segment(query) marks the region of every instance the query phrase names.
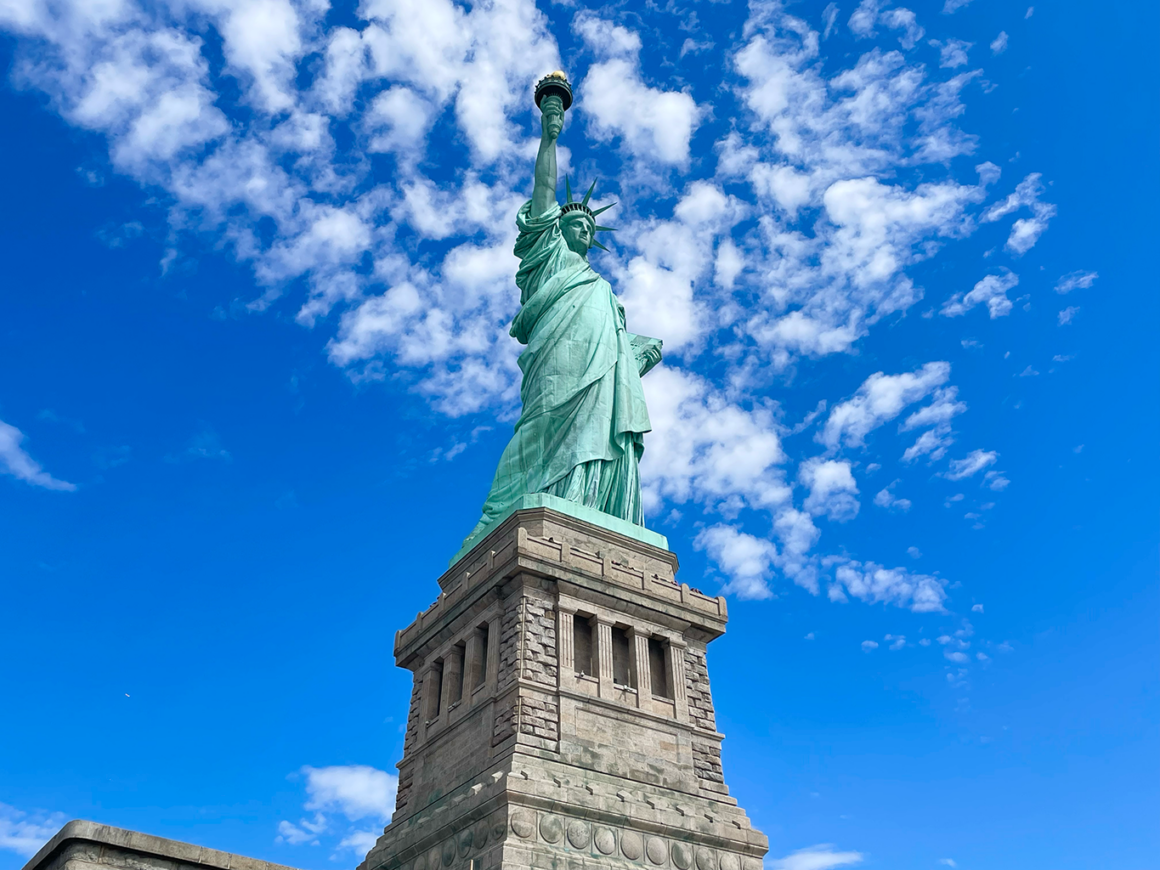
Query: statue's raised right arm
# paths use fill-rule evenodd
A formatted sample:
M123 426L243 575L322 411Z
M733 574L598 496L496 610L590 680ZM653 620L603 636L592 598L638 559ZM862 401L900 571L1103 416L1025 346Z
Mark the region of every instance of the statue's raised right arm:
M548 211L556 202L557 165L556 154L556 142L563 126L565 112L561 98L553 94L544 97L540 104L542 133L534 171L534 186L531 209L531 217L537 217Z

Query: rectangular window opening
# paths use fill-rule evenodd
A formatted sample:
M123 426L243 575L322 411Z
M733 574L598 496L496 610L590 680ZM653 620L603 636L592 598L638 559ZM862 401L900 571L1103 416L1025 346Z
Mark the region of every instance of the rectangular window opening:
M648 640L648 649L651 691L653 695L672 700L673 696L668 670L667 644L661 639L651 636Z
M476 628L476 658L472 665L472 688L478 688L483 685L486 679L490 634L490 623L485 623Z
M590 617L575 613L573 617L573 641L575 670L577 674L594 676L593 657L594 650L592 621Z
M631 672L631 643L627 629L619 627L613 627L611 632L612 646L613 682L623 686L628 686L632 685Z
M437 660L432 666L427 685L426 712L426 718L428 722L438 719L441 712L441 706L443 683L443 672L444 668L442 660Z

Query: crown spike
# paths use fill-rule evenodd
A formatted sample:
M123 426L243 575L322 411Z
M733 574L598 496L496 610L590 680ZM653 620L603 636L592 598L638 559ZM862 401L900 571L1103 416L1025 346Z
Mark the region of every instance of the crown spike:
M608 205L602 207L593 211L593 215L596 216L618 204L615 202Z
M570 203L573 202L573 198L570 184L570 180L568 175L565 176L566 194L566 203Z
M607 252L608 248L603 245L600 241L593 238L592 245L601 249Z
M590 198L595 188L596 180L594 179L583 199L582 202L583 205L587 206Z

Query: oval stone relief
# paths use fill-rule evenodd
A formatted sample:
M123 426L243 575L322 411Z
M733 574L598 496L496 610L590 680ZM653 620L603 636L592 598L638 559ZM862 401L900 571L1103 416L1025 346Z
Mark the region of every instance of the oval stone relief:
M486 820L482 820L475 825L474 834L474 847L481 848L486 845L489 835L489 824Z
M744 870L762 870L762 863L757 859L746 857L743 861Z
M449 839L442 845L442 862L444 866L449 866L454 862L456 855L456 845L454 839Z
M662 839L655 837L650 837L647 842L646 850L646 854L650 862L659 865L664 863L666 859L668 850L666 844Z
M557 817L550 815L543 815L540 820L539 829L541 835L546 842L553 844L559 842L564 833L562 821Z
M719 860L720 870L740 870L740 863L737 856L731 853L721 853Z
M513 832L522 839L528 839L534 834L534 826L532 817L527 812L517 812L512 815L510 824Z
M630 860L638 860L641 856L643 852L643 845L641 836L634 832L626 831L621 834L621 851L624 856Z
M507 825L507 820L505 812L501 811L492 816L491 822L491 832L492 838L498 841L503 839Z
M419 855L412 866L412 870L426 870L426 853Z
M567 831L567 835L568 841L573 848L579 849L583 849L587 848L589 841L589 827L587 823L579 820L573 820L568 824Z
M616 844L615 840L615 836L611 830L607 828L599 828L595 830L594 839L594 843L597 849L604 855L610 855L614 852Z
M690 846L679 842L674 842L671 847L670 851L673 864L680 870L689 870L692 863L692 851Z
M696 855L696 862L697 870L716 870L717 864L716 855L713 850L704 848L698 848Z
M458 851L461 858L467 856L471 849L473 841L473 833L470 829L462 832L459 837L458 844Z

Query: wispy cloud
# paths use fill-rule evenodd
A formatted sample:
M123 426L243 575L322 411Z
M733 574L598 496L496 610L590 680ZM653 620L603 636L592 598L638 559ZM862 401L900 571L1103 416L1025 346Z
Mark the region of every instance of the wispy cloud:
M25 857L31 857L59 830L66 821L66 817L60 813L29 813L0 802L0 849L16 852Z
M349 850L361 855L366 853L375 843L383 825L393 813L398 777L367 765L344 765L318 768L305 766L293 776L305 778L306 799L304 809L314 814L294 821L282 820L278 826L277 841L293 845L321 845L323 840L332 841L336 854ZM371 820L377 825L369 830L354 824ZM345 822L335 817L344 816Z
M821 844L803 849L781 858L773 859L766 859L766 870L832 870L832 868L844 867L860 864L864 857L862 853L851 851L839 851L831 844Z
M25 437L23 432L10 424L0 421L0 471L32 485L46 489L58 491L76 491L74 484L56 478L44 470L22 447Z

